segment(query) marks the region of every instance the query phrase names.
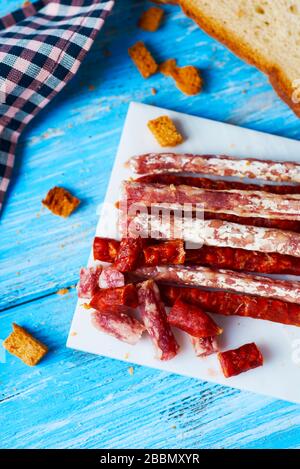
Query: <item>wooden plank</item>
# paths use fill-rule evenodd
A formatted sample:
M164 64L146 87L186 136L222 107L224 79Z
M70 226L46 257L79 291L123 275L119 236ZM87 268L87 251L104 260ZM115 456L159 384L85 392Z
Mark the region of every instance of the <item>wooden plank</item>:
M16 358L7 354L5 363L0 364L1 395L0 400L0 413L5 425L1 425L1 448L198 448L207 448L300 447L300 423L299 406L216 385L142 367L134 366L134 375L129 375L130 355L127 363L73 351L64 347L75 301L75 291L71 290L66 296L53 295L15 308L2 314L0 318L1 338L5 338L10 332L12 320L28 328L50 347L50 352L44 361L34 368L28 367Z

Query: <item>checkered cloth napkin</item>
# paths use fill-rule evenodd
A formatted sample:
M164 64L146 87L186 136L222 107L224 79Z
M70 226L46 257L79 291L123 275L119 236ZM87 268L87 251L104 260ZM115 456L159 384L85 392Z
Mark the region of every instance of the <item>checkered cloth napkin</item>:
M40 0L32 4L28 3L22 8L0 19L0 209L11 177L14 163L16 145L22 131L35 115L61 90L77 71L85 55L91 46L106 17L114 5L114 0L107 1L97 0Z

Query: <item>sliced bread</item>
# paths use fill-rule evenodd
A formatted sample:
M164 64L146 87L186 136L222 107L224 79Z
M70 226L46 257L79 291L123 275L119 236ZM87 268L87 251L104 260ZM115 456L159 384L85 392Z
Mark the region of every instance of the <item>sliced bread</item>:
M198 23L201 28L224 44L239 56L267 74L272 85L278 94L293 110L300 117L300 0L177 0L184 12Z

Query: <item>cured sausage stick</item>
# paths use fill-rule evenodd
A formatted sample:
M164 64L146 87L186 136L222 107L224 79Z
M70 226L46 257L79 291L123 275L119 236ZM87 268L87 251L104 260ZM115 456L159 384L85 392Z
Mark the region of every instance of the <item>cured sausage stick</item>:
M216 324L208 314L204 312L202 308L185 302L178 297L168 315L168 323L186 332L189 336L195 352L196 356L207 356L218 351L218 345L216 340L216 336L222 333L222 329Z
M277 194L300 194L300 185L277 185L267 184L261 185L257 184L253 184L235 181L220 180L216 180L202 177L182 176L176 174L166 173L160 174L150 174L138 177L135 181L150 184L157 183L155 184L180 185L186 185L205 189L218 190L231 190L262 191Z
M248 343L236 349L223 352L219 353L218 357L223 373L226 378L237 375L241 373L249 370L263 365L263 357L260 351L257 347L255 343Z
M206 311L227 316L238 316L266 320L283 324L292 325L300 327L300 305L274 299L222 291L212 291L195 288L180 287L165 285L159 286L163 300L167 306L172 306L179 297L184 301L201 307Z
M152 279L157 282L165 282L173 284L202 287L213 288L239 292L288 301L294 303L300 304L300 282L293 282L281 280L277 280L258 276L254 276L228 270L215 270L205 267L173 266L162 266L158 267L142 267L133 272L139 278L148 279Z
M227 247L220 247L204 246L199 249L190 249L186 250L186 254L185 265L200 265L220 269L224 269L265 274L273 274L300 275L300 258L273 253L264 253L256 251L252 251L241 249L235 249Z
M114 337L119 340L129 344L134 345L139 341L145 329L144 325L142 324L136 319L125 312L125 309L120 307L116 307L92 312L92 323L94 327L101 331Z
M161 360L169 360L177 355L179 347L168 323L165 308L160 298L160 293L158 287L151 279L140 284L138 290L139 309L141 314L142 319L155 347L157 358Z
M251 251L243 249L236 249L228 247L222 247L204 246L199 249L184 249L184 242L181 240L174 240L162 242L155 242L155 240L149 240L150 244L146 245L143 249L138 266L152 266L174 264L199 265L203 265L215 268L220 268L239 271L273 274L300 275L300 258L273 253L264 253L256 251ZM102 261L106 259L112 240L107 238L102 238L96 237L94 241L94 247L98 245L96 254L98 260ZM118 245L109 259L114 262L118 254Z
M168 320L169 324L182 330L191 336L201 338L220 335L223 331L208 314L199 307L185 302L179 298L178 298L171 309L168 315Z
M133 232L138 231L141 236L159 239L172 239L173 234L176 233L175 238L181 238L186 242L203 244L213 246L239 248L247 250L282 254L296 257L300 257L300 234L295 232L264 228L233 223L229 223L221 220L196 220L191 219L185 220L183 225L182 220L178 220L179 225L177 226L177 219L171 218L169 224L161 223L160 218L154 215L139 214L131 221L129 221L128 230Z
M238 223L240 224L261 227L292 231L300 233L300 221L288 220L275 219L271 218L251 217L243 217L231 214L220 213L216 213L205 211L204 215L206 219L217 219L234 223Z
M238 190L222 191L208 190L184 185L172 186L157 184L146 184L129 181L124 182L124 194L127 200L128 208L133 204L142 204L149 207L154 206L158 204L167 208L178 209L183 209L185 204L192 204L191 210L195 210L196 204L203 205L204 210L217 213L225 213L247 217L278 218L284 220L300 220L300 194L284 195L273 194L257 191L242 191Z
M153 174L162 173L167 171L176 172L201 173L217 176L231 176L243 178L253 178L277 182L300 182L300 165L294 162L284 162L246 158L241 159L223 155L202 155L186 154L164 153L150 153L134 157L129 160L129 165L134 172L138 174L145 174L149 173Z

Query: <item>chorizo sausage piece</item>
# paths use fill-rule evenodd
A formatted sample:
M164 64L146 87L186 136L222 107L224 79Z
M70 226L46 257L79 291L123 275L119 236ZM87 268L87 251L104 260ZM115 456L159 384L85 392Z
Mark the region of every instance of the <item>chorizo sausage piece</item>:
M216 337L212 337L212 336L200 338L191 336L191 342L193 346L196 356L201 357L205 357L210 355L219 351L218 345L217 342Z
M263 356L258 348L255 343L248 343L236 349L218 353L218 357L223 373L226 378L237 375L241 373L249 370L263 365Z
M183 240L172 240L164 242L147 246L143 249L143 257L142 264L146 266L152 266L172 264L184 264L185 260L185 253L184 244Z
M169 324L184 331L193 337L200 338L219 335L223 330L214 322L212 318L199 307L185 302L178 298L174 304L168 315L168 320Z
M96 310L100 310L104 308L116 306L125 306L133 308L136 308L138 304L137 291L135 285L131 284L128 284L123 287L117 288L112 288L99 290L92 298L90 302L90 306Z
M162 298L166 305L172 306L179 297L184 301L199 306L205 310L210 312L227 316L235 315L245 317L250 317L256 319L267 320L283 324L292 325L300 327L300 306L296 304L264 297L245 295L236 293L221 291L210 291L197 288L189 288L164 285L159 286Z
M99 286L101 289L114 288L123 287L125 284L125 279L123 274L116 269L111 267L108 267L103 269L100 275L99 280Z
M78 298L85 298L90 299L99 289L99 278L102 271L102 266L93 266L86 268L81 268L80 273L80 279L77 288Z
M156 284L151 279L140 284L138 289L139 311L140 309L142 319L156 349L156 357L161 360L169 360L177 355L179 347L168 323L165 308L160 298L159 290Z
M199 249L190 249L186 250L186 259L185 264L190 265L202 265L214 268L229 269L229 270L273 274L300 275L300 258L274 253L264 253L256 251L249 251L242 249L237 249L226 247L220 247L204 246Z
M300 304L300 282L273 279L261 276L250 275L229 270L214 270L206 267L194 266L160 266L158 267L142 267L136 270L133 274L139 278L146 279L151 279L158 282L171 283L180 285L205 287L233 291L278 299L294 303Z
M104 262L108 262L110 263L114 262L117 256L119 250L120 242L116 240L109 238L95 237L93 244L93 251L94 259Z
M139 341L145 329L144 325L132 316L131 316L125 311L123 307L114 307L109 309L103 309L92 312L92 324L100 331L110 335L121 341L134 345Z
M114 263L114 267L121 272L125 273L133 270L138 264L142 251L143 243L141 238L132 238L123 238L120 243L119 249Z
M128 163L132 170L138 174L154 174L163 173L168 171L178 173L200 173L208 175L221 176L231 176L245 178L259 179L276 182L300 182L300 165L294 162L262 160L250 158L238 158L222 155L204 155L186 154L164 153L149 153L131 158Z
M300 194L300 185L274 185L268 184L262 185L245 183L236 181L216 180L202 177L182 176L178 176L177 174L167 173L163 173L161 174L150 174L137 178L135 181L150 184L182 185L192 186L205 189L218 190L230 190L234 189L252 191L262 191L277 194Z
M138 261L139 265L144 265L148 266L170 264L183 264L185 260L185 252L183 240L174 240L162 242L158 242L155 240L147 240L143 240L143 248ZM105 262L114 262L118 255L120 242L107 238L96 237L94 241L94 257L97 256L97 260ZM113 244L113 252L111 247ZM152 244L147 244L150 241Z

